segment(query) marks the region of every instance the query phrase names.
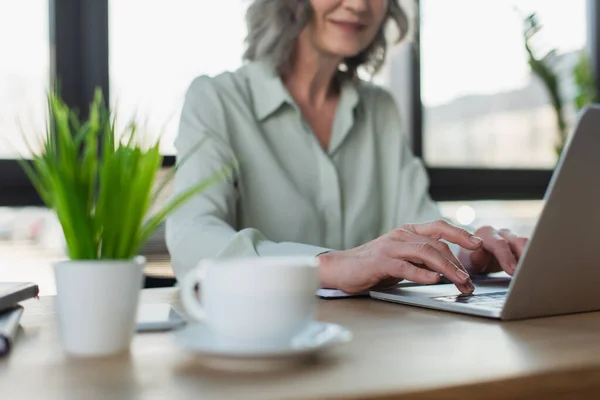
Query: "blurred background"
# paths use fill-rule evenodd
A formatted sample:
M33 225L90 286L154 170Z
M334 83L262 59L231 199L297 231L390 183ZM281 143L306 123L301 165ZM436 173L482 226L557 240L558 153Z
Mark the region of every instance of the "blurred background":
M566 123L571 127L577 112L576 100L579 90L575 69L586 54L593 72L598 64L597 37L599 14L596 0L420 0L415 8L413 1L404 1L415 21L411 42L391 47L385 68L372 80L390 90L396 98L416 154L424 159L430 173L432 197L439 202L445 216L459 225L474 226L485 224L509 228L523 235L530 235L543 205L543 196L557 159L557 116L544 82L532 72L525 46L527 38L534 54L557 75ZM241 66L245 32L244 14L249 2L241 0L0 0L0 255L0 281L36 280L44 295L55 292L50 262L65 256L60 227L53 214L44 209L15 160L28 157L45 130L45 92L59 80L65 100L85 112L95 87L102 86L121 125L134 118L143 122L143 131L150 135L163 134L164 173L176 162L173 144L185 92L193 78L201 74L215 75ZM152 261L148 274L171 275L161 229L145 250ZM532 37L525 33L533 13L539 23Z

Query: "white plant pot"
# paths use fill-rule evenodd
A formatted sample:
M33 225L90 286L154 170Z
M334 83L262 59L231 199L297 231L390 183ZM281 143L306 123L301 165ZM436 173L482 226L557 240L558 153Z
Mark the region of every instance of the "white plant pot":
M130 261L120 260L71 260L54 263L54 269L57 289L56 306L59 322L59 331L62 345L67 353L79 356L105 356L128 351L134 332L140 292L143 283L144 257L137 257Z

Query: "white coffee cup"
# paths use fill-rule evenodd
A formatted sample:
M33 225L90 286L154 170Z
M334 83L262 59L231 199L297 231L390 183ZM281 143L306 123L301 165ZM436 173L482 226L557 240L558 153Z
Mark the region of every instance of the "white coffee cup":
M302 330L315 318L317 303L315 293L318 288L317 259L312 257L255 257L217 260L203 260L196 268L186 275L181 283L181 296L184 307L192 318L206 323L218 342L227 346L252 347L266 347L281 346ZM195 287L200 284L200 301L195 293Z

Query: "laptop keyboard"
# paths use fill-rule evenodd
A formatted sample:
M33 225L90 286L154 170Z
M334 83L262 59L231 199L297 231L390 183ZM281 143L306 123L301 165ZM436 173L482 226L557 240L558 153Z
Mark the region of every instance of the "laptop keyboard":
M503 291L501 292L497 292L481 294L467 295L456 295L450 296L434 297L433 299L441 301L448 302L466 304L481 306L488 308L501 309L506 301L507 291Z

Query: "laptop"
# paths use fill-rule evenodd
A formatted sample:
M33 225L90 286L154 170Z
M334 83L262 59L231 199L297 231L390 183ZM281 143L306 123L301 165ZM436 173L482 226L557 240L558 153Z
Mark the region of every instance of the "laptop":
M513 277L474 279L475 292L471 295L461 295L457 288L450 284L434 285L400 286L387 290L373 290L368 293L372 298L404 304L504 320L511 320L585 312L600 310L600 106L590 106L580 112L573 133L555 169L544 198L545 204Z

